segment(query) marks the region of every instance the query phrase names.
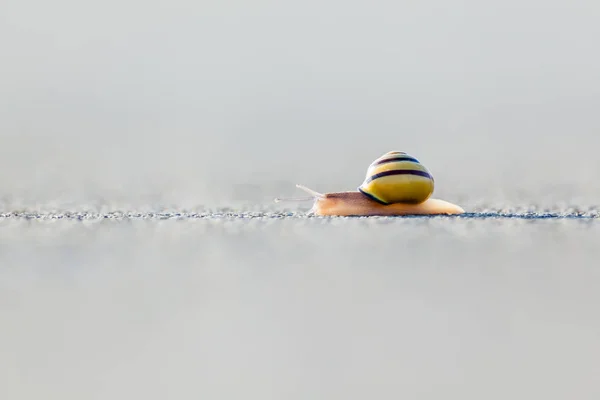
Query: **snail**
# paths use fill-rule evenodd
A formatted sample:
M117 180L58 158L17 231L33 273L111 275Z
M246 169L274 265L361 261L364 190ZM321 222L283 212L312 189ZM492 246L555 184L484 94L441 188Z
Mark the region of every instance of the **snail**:
M429 170L414 157L404 152L391 151L374 160L368 168L366 176L363 182L356 191L329 193L320 193L301 185L295 186L308 193L311 197L303 198L274 199L277 202L287 200L314 200L314 205L308 213L321 216L389 216L412 215L440 215L461 214L465 211L459 206L443 200L431 198L434 188L434 180Z

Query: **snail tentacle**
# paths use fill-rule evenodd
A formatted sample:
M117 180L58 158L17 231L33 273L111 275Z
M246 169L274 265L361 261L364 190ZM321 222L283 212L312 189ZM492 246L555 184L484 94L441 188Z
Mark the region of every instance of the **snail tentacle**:
M305 197L287 198L278 198L280 197L274 198L274 202L279 203L279 202L296 201L307 201L314 200L315 198L311 196L312 197Z
M326 197L324 194L317 192L309 188L299 184L296 184L296 187L312 195L314 199L315 198L319 198L322 199Z
M300 197L280 198L278 197L274 199L274 202L279 203L279 202L290 201L307 201L319 199L322 199L326 197L324 194L317 192L311 189L297 183L296 187L301 189L306 192L310 194L312 196L304 197Z

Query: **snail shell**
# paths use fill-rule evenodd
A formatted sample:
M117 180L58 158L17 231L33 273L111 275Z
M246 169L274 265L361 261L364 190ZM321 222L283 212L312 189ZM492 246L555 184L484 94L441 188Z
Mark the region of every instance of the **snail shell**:
M404 152L392 151L383 155L372 162L367 171L366 178L358 190L371 199L381 204L386 205L397 203L407 203L416 204L424 202L432 195L434 188L434 179L428 170L415 158Z

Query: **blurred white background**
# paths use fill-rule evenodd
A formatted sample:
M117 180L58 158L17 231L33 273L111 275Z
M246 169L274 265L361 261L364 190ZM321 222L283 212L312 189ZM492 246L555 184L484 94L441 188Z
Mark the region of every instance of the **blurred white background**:
M494 201L505 204L563 201L597 205L600 164L596 155L600 128L600 57L596 47L600 31L600 5L595 1L492 1L372 2L312 1L298 2L254 1L107 1L103 2L3 0L0 10L0 195L7 207L51 205L64 208L86 205L133 208L156 204L180 207L219 206L250 202L267 202L275 195L296 193L292 183L299 182L323 191L353 190L361 183L369 163L384 152L395 149L410 152L427 165L436 177L436 195L465 202Z

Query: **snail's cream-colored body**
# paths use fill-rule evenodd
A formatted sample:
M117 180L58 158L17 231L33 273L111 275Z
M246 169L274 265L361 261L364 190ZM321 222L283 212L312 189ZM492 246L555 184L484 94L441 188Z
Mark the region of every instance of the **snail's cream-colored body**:
M451 215L464 213L464 210L459 206L443 200L430 198L421 203L395 203L387 205L380 204L368 198L359 192L340 192L338 193L327 193L315 198L315 202L310 212L316 215L323 216L390 216L413 215Z
M295 185L311 195L309 198L293 199L287 200L313 200L314 204L309 213L320 216L393 216L416 215L453 215L465 213L464 209L457 205L443 200L430 198L420 203L396 203L385 205L375 201L366 196L361 192L350 192L320 193L301 185ZM276 199L276 201L280 201L284 199Z

